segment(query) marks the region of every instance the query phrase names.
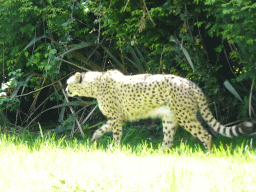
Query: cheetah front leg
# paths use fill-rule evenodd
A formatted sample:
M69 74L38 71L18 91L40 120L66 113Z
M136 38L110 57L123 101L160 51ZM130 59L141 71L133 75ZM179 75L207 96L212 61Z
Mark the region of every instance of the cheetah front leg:
M98 144L99 138L104 134L107 132L108 132L112 131L111 120L108 120L106 124L105 124L99 129L95 131L91 140L91 144L95 144L94 143Z
M163 122L163 128L164 138L162 144L161 150L163 150L163 151L172 147L173 145L175 133L177 129L178 128L171 123L166 123L164 124Z
M108 120L106 124L103 125L100 129L96 130L94 134L93 135L91 142L92 144L97 143L98 145L98 141L101 136L107 132L113 131L113 135L115 144L116 146L120 144L120 141L122 133L122 125L119 121L115 120Z
M166 117L162 118L163 131L164 137L162 144L161 150L165 151L164 150L172 147L173 145L174 138L176 130L177 130L178 122L174 115L173 115L170 110L170 114Z

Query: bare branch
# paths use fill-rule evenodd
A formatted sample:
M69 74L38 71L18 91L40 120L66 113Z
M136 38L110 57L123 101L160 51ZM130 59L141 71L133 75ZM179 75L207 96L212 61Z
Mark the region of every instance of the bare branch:
M124 11L125 11L128 4L130 0L128 0L125 6Z
M79 129L81 134L82 134L83 137L85 137L84 133L83 132L82 128L77 118L76 117L75 113L72 107L70 105L69 107L71 112L73 116L74 117ZM62 89L63 94L67 102L68 104L69 102L69 100L64 90ZM59 81L60 86L62 87L62 83Z
M154 25L155 26L156 25L152 19L150 15L149 11L146 5L145 0L143 0L144 6L146 10L151 21Z

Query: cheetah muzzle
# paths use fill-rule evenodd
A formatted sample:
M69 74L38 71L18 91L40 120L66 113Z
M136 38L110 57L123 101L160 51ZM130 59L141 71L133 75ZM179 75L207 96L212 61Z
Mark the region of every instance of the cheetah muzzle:
M108 119L107 123L95 132L92 138L92 143L97 141L104 133L112 131L115 143L119 144L122 133L122 125L127 121L134 121L145 118L162 118L163 132L164 136L162 144L162 149L164 149L172 147L177 126L179 125L201 140L207 151L212 149L212 137L201 125L196 116L198 109L206 122L217 132L226 137L232 137L241 135L250 132L253 128L254 123L250 122L244 122L234 126L229 127L221 125L213 116L208 107L206 99L201 89L194 83L187 79L174 75L154 75L146 74L126 76L117 70L111 70L106 72L92 72L80 73L78 72L67 80L68 87L65 89L70 97L77 96L92 97L97 99L101 111Z

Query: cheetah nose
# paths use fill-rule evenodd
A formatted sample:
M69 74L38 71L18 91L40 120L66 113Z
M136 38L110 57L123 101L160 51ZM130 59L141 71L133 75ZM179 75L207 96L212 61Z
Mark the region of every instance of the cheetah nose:
M66 90L66 94L70 97L71 97L71 95L69 91L68 87L67 85L65 92Z

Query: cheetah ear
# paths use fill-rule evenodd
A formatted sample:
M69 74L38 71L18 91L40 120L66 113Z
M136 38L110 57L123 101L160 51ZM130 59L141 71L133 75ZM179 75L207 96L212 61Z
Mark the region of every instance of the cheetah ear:
M75 78L74 82L76 83L80 83L81 81L81 73L77 72L76 71Z

